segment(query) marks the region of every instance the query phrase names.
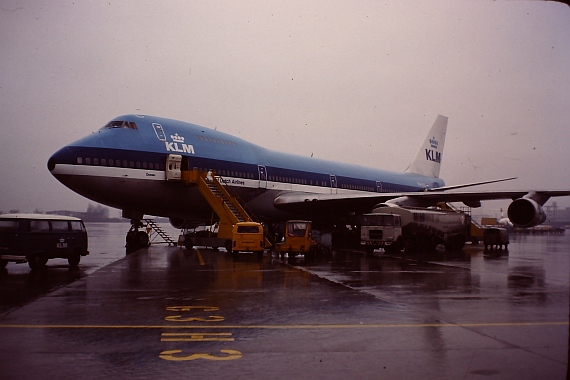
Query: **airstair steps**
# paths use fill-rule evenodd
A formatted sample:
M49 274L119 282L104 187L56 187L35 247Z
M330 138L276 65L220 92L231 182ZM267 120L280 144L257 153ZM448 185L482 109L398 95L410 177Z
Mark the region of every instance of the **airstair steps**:
M212 194L216 197L222 200L238 222L243 222L247 221L251 219L239 205L238 201L234 198L228 193L223 191L219 188L223 185L214 176L212 180L207 180L206 183Z
M154 220L150 219L143 219L145 223L146 221L147 227L147 231L150 237L150 231L154 230L158 236L159 236L169 245L176 245L176 241L173 240L164 229L154 222Z

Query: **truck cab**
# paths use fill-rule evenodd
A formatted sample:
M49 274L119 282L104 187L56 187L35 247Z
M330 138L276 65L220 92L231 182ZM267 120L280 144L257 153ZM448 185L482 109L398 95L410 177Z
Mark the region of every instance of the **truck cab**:
M385 213L368 213L362 215L361 220L360 237L361 245L364 246L367 252L371 252L379 248L383 248L387 251L394 251L401 250L402 223L400 215Z
M292 254L300 253L305 255L313 253L317 247L317 243L312 238L311 230L313 222L304 220L291 220L286 222L286 229L284 239L283 241L276 244L274 249L283 257L285 253Z

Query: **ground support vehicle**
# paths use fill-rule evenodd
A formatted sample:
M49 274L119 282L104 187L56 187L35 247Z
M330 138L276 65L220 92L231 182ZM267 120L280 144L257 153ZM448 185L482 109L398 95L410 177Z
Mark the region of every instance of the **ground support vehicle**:
M89 254L87 233L83 221L78 218L58 215L36 214L5 214L0 216L0 267L5 267L8 262L27 263L31 269L37 269L43 267L49 259L58 258L67 259L70 266L75 267L79 264L81 257Z
M262 224L255 222L240 222L233 226L232 247L232 253L235 259L238 257L238 253L243 252L255 252L260 260L263 256L265 245L265 237Z
M172 158L173 178L178 178L189 186L197 186L201 194L212 208L212 218L210 222L210 226L216 226L199 232L196 228L192 233L189 229L184 228L186 224L183 220L174 224L171 218L171 224L176 227L180 227L183 231L179 241L179 245L184 245L188 250L195 246L205 246L214 248L225 247L228 252L232 251L233 228L237 224L243 222L253 222L253 218L248 213L237 199L229 193L225 185L225 180L211 171L205 172L197 170L182 170L176 165L179 155L169 155L168 161ZM264 246L270 246L271 244L266 238ZM214 220L214 212L218 220Z
M365 247L366 251L370 253L376 249L380 248L384 248L386 252L393 252L400 251L403 246L403 242L401 220L401 216L393 213L369 213L362 215L360 221L360 244Z
M312 237L312 222L303 220L291 220L286 222L284 241L275 243L275 251L283 258L286 252L291 258L291 255L302 254L307 258L315 255L320 250L320 246Z
M490 249L492 250L497 249L497 250L508 249L509 241L509 233L506 228L498 227L485 227L484 230L483 239L486 251Z
M219 233L218 223L210 225L200 225L194 228L190 229L183 228L178 240L178 245L183 245L186 249L191 249L195 246L205 247L209 247L216 249L223 247L229 252L231 252L232 239L231 234L225 233Z
M408 252L421 251L434 251L438 245L443 245L448 250L460 250L464 245L466 240L470 235L471 217L465 213L454 211L445 210L438 208L420 208L404 207L381 206L374 209L372 213L385 213L389 214L400 215L401 219L403 248Z

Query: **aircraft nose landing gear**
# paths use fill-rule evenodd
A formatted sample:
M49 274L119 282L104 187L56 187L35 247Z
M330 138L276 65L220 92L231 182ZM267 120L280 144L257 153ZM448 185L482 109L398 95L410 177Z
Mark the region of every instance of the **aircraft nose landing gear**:
M144 230L139 229L144 227L140 220L136 220L132 219L131 222L131 226L126 236L126 247L130 249L137 249L147 247L150 245L149 237L148 233Z

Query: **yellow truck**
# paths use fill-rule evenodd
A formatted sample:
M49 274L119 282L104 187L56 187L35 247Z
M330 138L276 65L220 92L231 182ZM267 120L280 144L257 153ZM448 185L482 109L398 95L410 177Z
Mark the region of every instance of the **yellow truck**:
M238 222L233 226L232 235L232 252L235 258L239 252L252 252L257 253L258 257L262 259L265 246L265 238L262 224L255 222Z
M275 244L275 251L283 257L285 253L291 254L304 254L305 256L314 254L318 248L318 243L313 240L311 231L312 225L312 221L300 220L291 220L286 222L286 229L283 241Z

